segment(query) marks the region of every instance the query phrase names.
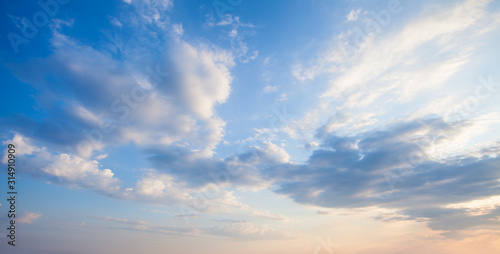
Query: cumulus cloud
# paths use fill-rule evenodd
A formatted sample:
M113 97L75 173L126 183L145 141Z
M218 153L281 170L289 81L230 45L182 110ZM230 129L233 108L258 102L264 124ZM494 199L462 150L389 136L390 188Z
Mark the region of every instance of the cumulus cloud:
M114 177L114 173L109 169L101 169L97 160L86 160L82 158L65 154L59 154L50 158L52 162L47 166L41 169L45 173L59 178L82 187L87 187L93 189L104 191L108 193L113 193L119 190L119 180Z
M255 165L266 165L273 164L286 163L290 161L290 156L285 149L277 145L272 142L265 140L258 142L252 139L250 145L247 149L240 152L237 156L238 160L244 163Z
M1 122L10 129L31 138L52 144L51 149L74 153L87 158L111 144L133 142L139 146L153 146L170 145L177 142L187 144L209 156L213 154L213 150L223 137L225 122L219 118L214 110L215 105L225 102L231 90L232 77L229 69L234 66L233 53L206 43L190 43L182 40L181 26L173 25L163 26L167 19L158 10L168 10L172 5L171 1L150 1L132 2L141 11L137 14L144 18L149 17L150 22L159 26L138 30L140 41L134 37L127 40L109 35L109 49L116 52L112 54L105 48L97 49L62 33L60 27L52 27L51 52L46 58L31 59L24 63L8 65L16 77L34 88L37 94L35 98L38 107L44 110L46 117L42 120L33 120L20 115L9 118L2 118ZM157 35L161 31L165 45L159 45ZM121 25L134 29L135 24L125 23ZM118 60L116 54L122 55ZM142 47L134 47L139 43ZM50 80L44 77L51 76Z

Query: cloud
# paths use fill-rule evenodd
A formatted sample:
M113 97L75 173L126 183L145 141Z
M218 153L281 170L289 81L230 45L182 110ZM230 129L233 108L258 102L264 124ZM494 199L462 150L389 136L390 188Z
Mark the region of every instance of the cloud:
M176 217L187 218L185 217L190 218L198 218L199 216L199 214L196 214L192 213L190 214L177 214L175 215Z
M153 197L153 198L161 196L164 194L168 184L171 182L171 177L165 177L165 179L159 179L155 177L156 178L144 178L139 181L136 186L137 192L142 195L147 196Z
M144 221L136 220L131 220L123 218L107 217L93 217L91 218L108 221L126 226L118 228L118 229L139 231L156 233L174 235L197 235L202 233L205 234L222 236L226 237L252 240L263 239L289 239L296 238L298 235L289 231L281 230L277 230L270 227L268 225L256 226L252 223L239 221L237 222L231 220L225 221L231 224L224 226L216 226L208 228L186 228L167 225L156 225ZM192 218L197 216L188 216Z
M352 113L346 113L336 112L333 116L329 117L325 124L322 125L315 130L315 137L321 139L332 133L337 133L337 135L347 135L352 132L360 129L364 127L371 126L379 121L375 118L376 114L372 113L360 113L355 115Z
M234 196L232 191L225 190L233 183L240 181L244 182L245 176L250 172L244 172L240 166L225 169L229 171L220 171L217 165L223 168L231 166L223 161L216 162L203 157L196 157L201 161L187 166L186 170L191 170L194 174L186 178L189 183L182 181L182 174L173 175L153 169L145 170L145 174L138 177L134 186L124 186L122 180L116 177L111 169L103 169L98 161L64 153L49 153L45 147L40 148L33 145L31 140L16 134L12 139L4 142L9 143L15 142L20 149L16 151L19 167L30 169L22 172L36 178L40 178L52 183L58 184L72 188L83 188L93 190L104 195L120 199L131 199L143 202L166 205L175 205L192 207L200 211L211 212L209 211L229 212L233 209L245 209L246 205L242 203ZM192 170L199 169L200 163L213 163L214 171L205 173L209 179L203 179ZM241 170L241 176L235 176L233 180L225 178L230 174ZM176 163L183 163L180 158ZM254 181L261 181L256 176ZM179 176L177 180L174 176Z
M96 160L101 160L107 157L109 155L107 154L103 154L95 156Z
M252 223L248 222L240 222L238 223L231 223L230 225L221 227L217 226L210 228L205 229L204 232L210 234L233 238L239 238L252 240L263 239L269 239L273 240L282 239L291 239L299 236L289 231L281 230L277 230L272 228L265 224L261 226L257 226Z
M82 188L92 190L104 195L118 199L133 200L153 204L172 206L188 207L194 209L193 211L211 213L231 213L235 211L249 209L248 205L242 203L231 188L267 188L270 182L269 180L262 180L257 165L240 161L237 156L230 157L225 160L205 157L187 150L163 149L161 152L157 150L149 150L155 155L151 159L156 169L140 169L144 173L135 177L135 184L131 186L124 184L122 180L116 177L111 169L104 168L96 159L88 159L64 153L49 153L45 147L40 148L33 145L31 140L16 134L12 139L4 142L9 143L17 141L16 145L25 149L20 149L17 155L19 167L30 169L22 172L33 177L52 183L72 188ZM265 157L262 161L269 161L274 163L274 159ZM189 212L182 215L194 214ZM27 150L30 154L24 154Z
M129 18L123 19L122 26L137 32L138 37L124 38L112 33L101 42L105 47L97 48L86 44L61 32L61 27L52 27L52 36L49 41L51 52L44 58L29 59L25 63L7 64L16 77L34 88L37 107L44 111L44 119L35 120L19 115L0 119L2 123L11 130L33 139L51 144L50 148L60 152L75 153L87 159L94 153L102 151L110 144L133 142L140 147L170 145L176 143L185 143L209 157L224 135L225 122L217 116L214 107L226 101L231 90L232 77L229 69L234 66L233 53L207 43L190 43L182 39L181 25L170 25L162 13L172 7L171 1L150 1L132 2L139 11L130 15L139 15L143 22L157 24L140 30ZM158 33L162 36L163 45L158 44ZM67 151L69 146L73 151Z
M186 36L188 27L170 22L168 15L173 1L126 1L135 10L132 18L109 17L110 21L135 35L130 38L119 37L111 32L94 45L106 45L100 48L85 43L62 32L62 22L52 28L47 55L18 64L7 64L17 78L33 88L37 111L44 116L34 119L21 115L1 118L0 123L15 133L11 141L19 146L20 165L32 176L67 186L90 189L109 196L157 204L187 206L199 211L228 213L238 209L249 209L235 195L233 190L267 188L274 182L280 182L276 192L303 204L339 208L380 206L394 209L395 213L383 214L375 218L384 221L425 219L435 229L461 229L473 226L485 227L499 216L497 204L482 204L498 193L498 143L490 144L475 152L449 154L434 151L436 147L454 143L478 119L471 119L462 126L437 118L424 118L431 110L424 109L410 120L380 119L384 113L407 110L401 104L426 96L442 87L470 62L481 35L476 29L484 27L491 18L487 1L465 1L448 9L436 8L432 15L419 15L417 21L405 24L393 31L386 27L388 34L369 33L361 36L356 29L341 33L311 61L304 61L293 68L293 75L304 82L326 74L328 87L320 99L320 105L300 120L292 120L281 130L293 138L300 138L304 148L314 150L306 163L292 164L293 156L273 137L238 150L222 158L214 156L218 144L224 141L226 123L217 112L217 107L229 100L233 78L231 71L237 61L247 62L257 57L259 52L250 50L243 40L246 30L255 28L230 15L213 27L226 27L231 49L226 50L203 40L192 40ZM112 169L99 163L112 148L130 143L139 149L151 165L131 184L125 185ZM232 233L250 238L281 237L288 234L241 221L225 227L209 228L207 232L225 236ZM157 230L164 233L182 231L167 226L160 228L114 218L115 222L136 224L137 230ZM254 216L276 220L287 220L286 216L265 211L254 211ZM346 17L350 21L359 19L360 9L353 10ZM278 87L265 84L264 93L278 92ZM196 217L196 213L176 214L180 217ZM439 107L444 108L457 98L450 98ZM304 129L315 133L299 135ZM280 100L287 100L284 92ZM382 129L371 129L378 124Z
M108 193L113 193L120 189L118 179L114 178L114 173L109 169L99 169L99 163L95 160L86 160L82 158L65 154L59 154L61 155L51 156L52 163L41 169L45 173L75 184L78 186L104 191Z
M129 230L147 232L162 234L175 235L185 235L200 234L201 230L194 228L186 228L178 227L167 225L158 225L138 220L130 220L125 218L105 217L91 217L95 219L110 221L127 226L121 227L118 229Z
M135 7L139 15L138 16L142 21L148 24L153 24L159 28L163 29L168 25L169 21L169 17L164 14L168 11L173 7L173 1L169 0L151 0L137 1L127 0L126 3L131 4Z
M352 9L348 14L346 17L348 21L353 21L357 20L360 13L361 9Z
M128 224L137 225L147 225L150 224L144 221L135 220L131 220L123 218L105 217L92 217L92 218L104 220L116 222Z
M31 224L36 220L40 218L43 214L39 213L29 212L25 212L21 214L20 218L16 220L18 222L22 224Z
M289 219L285 216L281 214L272 214L268 211L267 210L263 211L254 211L253 215L259 217L265 218L267 219L278 220L285 221L289 221Z
M260 146L256 146L251 149L253 149L252 153L257 155L256 159L258 160L254 163L262 164L266 164L285 163L289 162L290 156L285 149L271 142L261 142L263 143L258 145ZM239 157L243 158L244 154Z
M467 47L456 47L444 46L444 43L448 42L453 38L470 35L463 32L475 28L487 20L483 17L488 16L486 8L489 1L464 1L447 10L441 10L430 16L424 16L408 24L402 29L389 37L376 40L367 40L355 55L353 62L332 84L329 90L323 94L323 97L337 97L354 89L359 89L370 83L372 87L379 85L371 82L372 81L395 77L399 80L412 80L417 78L401 77L401 72L410 72L404 76L415 75L422 78L429 76L429 72L439 76L425 80L436 82L435 86L444 82L451 73L457 72L462 65L469 60L466 57L470 48L477 45L471 45ZM438 52L442 50L441 54L433 58L426 58L427 66L437 64L446 70L438 70L419 67L420 61L415 60L404 65L405 59L419 59L419 55L426 56L419 51L421 45L428 45L436 48ZM430 83L414 81L419 85L406 87L413 90L407 92L414 96L417 89L425 89L424 85ZM378 88L378 90L387 91L396 88L400 89L400 86L389 86L389 89ZM439 63L432 63L444 56L446 60ZM419 72L425 72L425 75L420 75ZM451 50L448 54L444 53Z
M226 219L212 219L212 221L227 223L242 223L247 221L242 220Z
M305 149L311 149L319 146L319 142L318 144L316 141L313 141L306 143L304 146Z
M247 63L254 60L258 57L259 51L250 49L245 41L245 36L254 35L256 26L250 23L241 22L240 17L229 14L224 15L223 19L214 18L212 14L206 15L209 17L206 24L210 28L220 28L223 33L227 35L222 38L228 40L229 40L230 47L235 56L237 60L243 63Z
M14 137L10 140L6 140L1 143L5 145L12 144L17 147L15 147L16 154L17 156L30 155L36 152L40 152L44 150L30 144L30 140L20 135L14 135ZM2 159L2 163L7 164L8 160L8 158L7 147L4 151L4 155Z
M266 86L263 90L264 93L271 93L279 91L277 90L279 89L275 86L267 85L269 86Z
M219 50L212 50L202 44L199 49L185 42L180 41L175 43L171 52L174 70L178 77L180 83L178 86L181 95L187 106L198 116L202 118L210 118L213 114L213 106L217 103L223 103L229 95L230 89L230 84L232 80L228 68L234 65L230 52Z
M256 147L242 148L240 153L233 154L224 159L212 158L207 158L184 147L169 147L166 149L158 150L154 149L149 151L150 156L149 160L158 171L166 173L173 176L179 181L185 182L187 187L194 188L201 188L205 186L214 184L219 188L225 188L234 185L241 187L247 187L264 185L266 183L261 179L257 164L262 164L269 163L273 164L287 161L290 157L283 149L273 144L263 144L264 148Z
M498 183L500 176L498 168L500 161L497 153L490 156L456 154L444 158L435 155L432 147L452 140L464 130L466 125L446 122L438 118L394 123L386 126L381 130L373 130L353 136L342 137L331 135L324 139L320 148L314 151L306 164L282 164L269 168L266 175L280 183L280 188L274 192L290 197L298 203L333 208L355 208L375 206L398 209L399 213L390 219L410 219L427 218L430 226L437 229L458 229L475 225L485 227L490 223L490 219L497 215L498 208L493 203L480 210L489 209L489 214L471 219L470 213L478 200L486 199L500 194ZM497 151L497 146L493 146L489 151ZM459 219L464 221L458 224L452 224Z
M491 197L484 199L473 200L471 201L461 203L449 204L445 206L445 208L462 209L466 208L468 215L474 216L477 216L489 214L495 210L496 208L500 206L500 196L491 196Z
M120 180L115 177L113 172L109 169L102 169L98 161L64 153L59 154L51 153L44 147L40 148L32 144L31 140L16 133L13 138L4 142L16 145L16 155L18 158L18 165L27 169L22 172L38 178L40 177L51 179L53 182L71 187L92 189L108 195L114 195L122 191ZM8 155L5 152L4 156Z
M327 88L322 94L315 108L298 120L295 129L316 129L322 125L324 129L345 128L349 123L350 116L369 115L361 125L359 131L380 123L395 114L414 111L421 107L420 118L430 113L444 116L451 106L462 104L463 98L459 92L450 95L449 91L465 88L468 80L451 82L452 79L462 75L464 68L475 68L474 54L485 51L484 42L492 43L485 33L477 32L482 27L491 27L490 31L500 28L495 21L499 14L488 8L489 0L484 1L464 1L449 5L432 5L432 13L427 12L417 13L416 18L406 23L394 23L401 13L393 13L387 22L377 23L380 29L375 31L369 31L360 25L335 35L321 45L315 57L307 56L292 68L292 73L299 81L326 79L328 84ZM336 121L325 125L325 116L330 116L336 113L346 121ZM423 108L442 99L447 96L447 101L441 102L438 108ZM356 128L338 134L347 135L356 134ZM460 40L465 43L453 43Z

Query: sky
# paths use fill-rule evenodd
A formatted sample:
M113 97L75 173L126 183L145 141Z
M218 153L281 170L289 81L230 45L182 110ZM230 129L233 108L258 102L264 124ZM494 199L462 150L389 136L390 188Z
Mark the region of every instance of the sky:
M253 0L119 0L113 1L25 0L1 2L0 79L1 83L0 118L1 167L0 186L0 247L1 253L40 254L133 253L223 254L236 253L345 254L436 253L500 253L500 76L498 70L500 31L500 2L491 0L430 1L382 0L295 0L285 1ZM15 154L15 246L11 246L7 228L11 225L8 174L9 154Z

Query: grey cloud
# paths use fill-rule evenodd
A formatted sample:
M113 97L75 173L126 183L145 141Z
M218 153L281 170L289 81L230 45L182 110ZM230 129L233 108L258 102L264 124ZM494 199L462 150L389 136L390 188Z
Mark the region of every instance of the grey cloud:
M500 158L484 156L480 157L464 156L453 157L446 160L439 160L426 153L431 144L441 143L451 139L465 126L455 123L449 123L439 119L423 119L389 125L383 130L367 132L350 137L330 136L324 140L321 148L313 152L305 165L282 164L268 168L265 176L280 182L281 188L274 192L288 196L299 203L338 208L354 208L376 206L401 210L402 212L389 218L383 217L377 218L383 220L392 220L423 217L430 219L429 224L431 228L442 229L458 229L479 223L487 226L489 218L471 217L457 210L440 208L446 204L464 202L500 194L500 186L497 182L500 178ZM486 149L491 152L498 151L498 148L493 147ZM398 177L386 181L391 174Z

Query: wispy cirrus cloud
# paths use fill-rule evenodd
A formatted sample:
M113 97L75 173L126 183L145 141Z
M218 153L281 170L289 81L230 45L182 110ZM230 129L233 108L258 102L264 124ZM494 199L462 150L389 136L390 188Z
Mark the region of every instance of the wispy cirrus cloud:
M323 49L318 50L318 55L307 64L303 62L295 66L292 73L297 79L302 81L326 78L328 85L315 109L304 114L303 118L295 120L293 128L311 130L328 121L328 116L370 114L369 118L361 116L357 122L365 122L368 129L384 123L389 115L409 114L413 111L418 111L414 104L429 105L441 100L442 107L428 108L427 113L446 116L449 107L460 103L468 94L452 93L448 92L458 87L462 90L472 84L478 83L478 77L486 73L478 73L472 80L451 82L467 68L475 68L476 63L472 56L485 50L484 40L491 41L491 34L477 32L482 27L488 27L490 32L498 28L498 13L487 10L492 1L464 1L456 3L451 7L436 5L429 6L430 11L418 15L410 22L396 25L396 20L400 19L399 14L386 11L388 15L383 23L373 19L381 29L373 32L363 30L364 24L355 25L353 29L339 34L330 41L325 42ZM337 124L348 125L350 117ZM405 5L401 2L400 7L404 10ZM346 133L357 133L352 130ZM342 120L336 116L337 121Z
M18 222L22 224L32 224L33 222L41 217L42 217L43 214L39 213L31 212L23 212L20 217L17 221Z

